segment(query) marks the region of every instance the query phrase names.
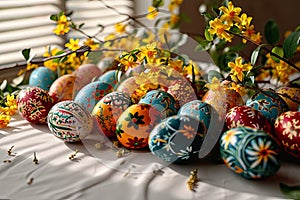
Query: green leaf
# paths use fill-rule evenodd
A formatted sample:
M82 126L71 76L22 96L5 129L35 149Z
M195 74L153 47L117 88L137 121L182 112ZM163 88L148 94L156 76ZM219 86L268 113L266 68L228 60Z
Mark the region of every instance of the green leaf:
M300 31L300 25L295 28L295 32Z
M81 23L78 27L78 29L81 29L85 24L86 23Z
M278 47L274 47L272 50L272 54L273 53L281 57L283 57L284 53L282 48ZM273 60L274 61L277 63L281 62L280 61L280 59L275 56L271 54L271 57Z
M23 74L17 77L12 80L12 83L16 86L20 85L24 80L26 75L26 73L23 73Z
M209 33L208 28L206 28L204 33L205 37L206 40L209 41L213 41L213 36Z
M252 53L251 56L251 65L254 66L258 58L260 52L261 46L260 44Z
M215 17L211 14L207 12L202 12L204 13L201 13L205 18L207 21L213 20Z
M54 21L58 21L58 16L55 14L53 14L50 16L50 20Z
M295 199L296 200L300 200L300 186L289 186L283 183L280 183L279 185L282 192L289 198Z
M284 57L288 59L294 56L295 53L298 45L299 45L300 39L300 31L296 32L291 33L284 41L283 44Z
M264 30L264 34L266 39L269 44L273 45L278 42L280 38L279 29L277 23L273 20L269 20L265 25Z
M164 0L152 0L152 6L156 8L160 7L164 5Z
M31 49L29 48L24 49L22 50L22 54L26 61L28 61L30 57L30 53Z
M239 34L241 33L241 30L236 26L232 26L230 29L230 31L234 33Z
M206 40L203 40L200 42L199 43L195 48L195 51L205 51L209 50L212 44L211 42Z
M6 88L7 84L7 80L4 80L1 85L0 88L1 92L2 91Z

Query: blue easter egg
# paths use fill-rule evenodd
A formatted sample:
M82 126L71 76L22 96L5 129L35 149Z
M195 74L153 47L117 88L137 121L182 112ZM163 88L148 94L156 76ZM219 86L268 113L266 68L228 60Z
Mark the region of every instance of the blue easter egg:
M109 71L108 71L101 75L98 79L98 81L104 82L109 84L113 86L115 90L117 88L119 84L118 81L118 71L116 70L111 70Z
M164 91L160 90L153 90L148 92L140 99L139 103L143 103L152 105L153 106L161 112L164 118L167 117L174 115L178 112L179 107L180 107L178 102L176 101L172 95Z
M47 91L49 91L49 89L52 83L56 80L57 76L56 72L46 67L38 67L31 72L29 79L29 85L41 88Z
M179 115L175 115L165 119L155 126L153 130L151 131L148 142L149 147L152 153L156 156L167 162L174 163L184 163L189 162L193 160L198 159L198 154L200 149L202 145L203 139L206 133L205 125L200 121L188 116Z
M220 139L220 154L227 167L231 170L245 178L250 179L256 179L273 175L279 170L280 166L279 153L280 155L280 147L275 139L270 135L261 130L256 129L244 126L240 126L229 130L223 133Z
M289 110L289 108L285 101L277 94L271 90L264 90L263 92L259 92L255 94L249 99L246 101L246 105L252 107L257 110L261 112L271 123L272 124L274 124L276 119L280 114Z
M98 81L96 81L88 84L81 89L76 95L74 99L75 102L79 103L83 106L90 112L92 112L93 109L98 102L99 101L107 94L113 91L114 90L112 86L109 84L104 82Z
M212 114L217 114L214 108L209 104L205 102L203 102L199 100L194 100L192 101L187 103L182 106L178 112L178 115L186 115L194 118L200 121L202 121L206 128L207 130L209 127L210 123Z

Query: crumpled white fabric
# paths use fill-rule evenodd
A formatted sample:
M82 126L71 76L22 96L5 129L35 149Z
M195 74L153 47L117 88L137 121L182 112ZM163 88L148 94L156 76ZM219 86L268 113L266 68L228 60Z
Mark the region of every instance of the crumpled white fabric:
M81 143L66 143L52 135L46 125L34 125L27 122L16 113L8 128L0 130L0 155L1 159L0 168L0 199L37 199L41 200L56 199L74 199L91 200L95 199L108 200L143 200L210 199L223 200L227 199L234 200L262 199L266 200L281 199L286 199L279 189L279 183L294 184L300 184L299 164L284 162L276 175L262 180L247 180L233 173L222 164L218 164L207 161L186 165L169 165L161 161L148 152L132 152L127 156L119 158L115 156L115 150L108 144L99 150L95 146L99 138L96 132ZM188 190L187 183L190 171L197 168L200 181L195 192ZM68 158L76 149L80 150L73 161ZM39 161L37 165L32 162L34 151ZM16 156L8 156L7 150L14 145L12 152ZM4 163L8 158L12 163ZM33 183L28 184L31 178Z

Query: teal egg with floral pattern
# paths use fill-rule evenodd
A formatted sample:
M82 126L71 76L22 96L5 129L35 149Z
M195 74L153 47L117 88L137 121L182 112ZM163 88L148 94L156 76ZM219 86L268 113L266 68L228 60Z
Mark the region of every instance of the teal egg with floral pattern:
M246 101L246 105L252 107L257 110L261 112L271 123L272 124L274 124L276 119L280 114L289 110L289 108L285 101L277 94L271 90L264 90L261 92L259 92L255 94L249 99Z
M118 80L118 76L119 74L117 70L110 70L101 75L98 79L98 81L101 81L109 84L114 87L115 90L117 88L119 84Z
M269 134L265 133L264 131L244 126L240 126L232 129L230 129L223 133L220 139L220 153L221 157L226 165L229 169L245 178L250 179L257 179L274 175L279 169L281 165L279 158L280 150L281 150L279 145L275 138Z
M179 104L174 98L172 95L164 91L160 90L153 90L148 92L140 99L139 103L144 103L149 104L153 106L157 109L163 114L164 118L167 117L177 114L178 111L180 106L179 105Z
M210 124L211 118L211 117L213 114L217 114L216 110L209 104L200 100L194 100L192 101L187 103L182 106L178 112L178 115L186 115L194 118L200 121L204 124L206 129L208 129Z
M77 142L83 139L92 131L93 127L93 119L89 112L82 106L80 104L70 100L65 100L67 101L62 101L54 105L50 110L48 114L47 120L48 126L52 134L61 139L67 142Z
M149 148L154 155L169 163L188 163L198 158L198 154L207 131L204 124L200 121L193 118L189 116L180 115L176 115L167 118L154 127L149 137Z
M38 87L47 91L49 91L49 89L53 82L56 80L57 76L56 72L46 67L42 67L44 66L34 69L31 73L29 79L29 86L31 86Z
M76 95L74 99L74 101L80 104L85 108L91 113L96 104L107 94L108 94L114 91L113 87L109 84L104 82L99 81L95 81L95 82L90 83L83 87Z

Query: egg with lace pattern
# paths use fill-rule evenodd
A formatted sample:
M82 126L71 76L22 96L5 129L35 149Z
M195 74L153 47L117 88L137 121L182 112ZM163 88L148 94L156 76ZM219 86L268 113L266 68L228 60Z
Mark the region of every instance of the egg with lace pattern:
M20 114L23 118L29 122L36 124L42 124L46 123L47 117L49 111L55 103L54 99L50 96L48 92L38 87L26 87L21 90L18 94L16 99L17 101L18 110Z
M284 151L295 158L300 160L300 111L289 111L282 113L276 120L274 125L275 129L275 133L277 138L283 147Z
M85 108L79 104L71 100L65 100L67 101L62 101L54 105L51 109L48 114L47 120L48 126L52 134L66 142L77 142L83 139L92 131L93 127L93 119L89 112Z

